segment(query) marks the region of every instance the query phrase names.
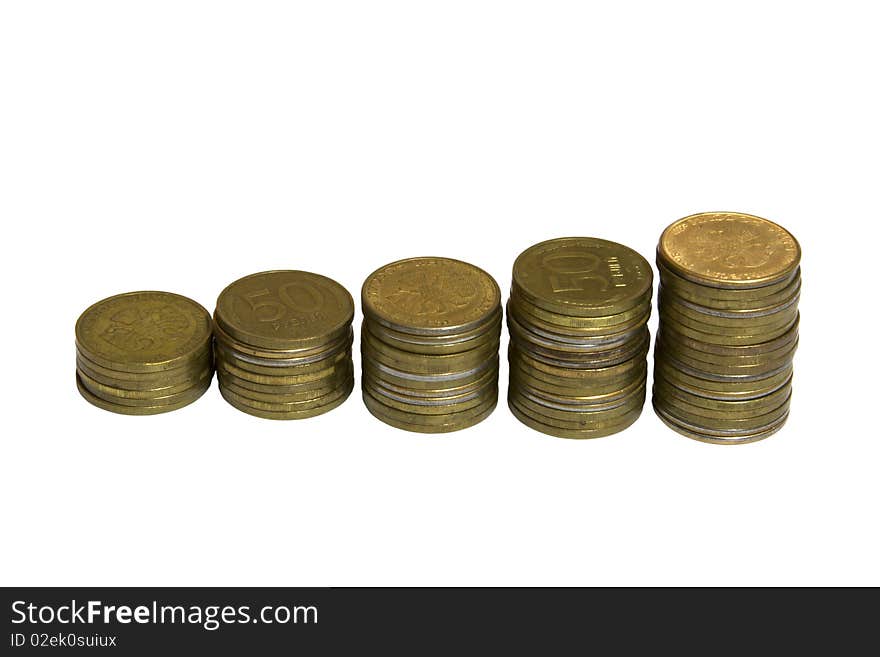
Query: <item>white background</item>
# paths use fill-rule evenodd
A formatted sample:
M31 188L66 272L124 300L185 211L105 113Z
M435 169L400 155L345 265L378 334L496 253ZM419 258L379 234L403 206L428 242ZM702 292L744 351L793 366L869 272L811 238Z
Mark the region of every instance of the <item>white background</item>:
M0 578L7 585L389 585L880 584L878 549L877 251L880 130L878 19L873 2L330 2L151 2L4 2L0 11L0 216L2 220L2 442ZM506 292L515 255L533 243L556 236L591 235L626 243L652 260L657 238L667 223L695 211L742 210L777 220L803 244L802 335L791 418L784 431L759 444L726 448L693 442L667 429L649 408L627 432L590 442L547 438L518 423L503 404L483 424L458 434L430 437L395 430L371 418L356 392L342 407L316 419L281 424L247 416L226 405L215 389L186 410L150 418L119 417L85 404L74 387L74 322L97 299L128 290L159 289L181 292L212 309L219 290L241 275L273 268L307 269L332 276L357 296L364 276L386 262L407 256L442 255L468 260L492 272Z

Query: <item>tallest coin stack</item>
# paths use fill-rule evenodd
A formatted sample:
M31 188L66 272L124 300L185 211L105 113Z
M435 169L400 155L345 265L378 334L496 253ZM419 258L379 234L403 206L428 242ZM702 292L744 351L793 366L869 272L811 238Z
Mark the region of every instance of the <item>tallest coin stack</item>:
M765 438L781 428L788 416L791 395L792 361L798 342L801 249L794 237L783 228L765 219L732 211L691 215L670 225L661 236L656 256L661 280L659 299L660 326L655 349L654 407L660 418L679 433L705 442L725 444L747 443Z

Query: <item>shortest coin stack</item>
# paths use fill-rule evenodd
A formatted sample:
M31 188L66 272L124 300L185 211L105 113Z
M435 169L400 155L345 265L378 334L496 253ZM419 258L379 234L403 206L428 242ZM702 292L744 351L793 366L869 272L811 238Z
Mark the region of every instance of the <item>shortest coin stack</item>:
M215 313L215 348L220 392L229 404L246 413L267 419L300 419L320 415L342 404L351 393L353 385L352 342L353 299L345 287L326 277L308 272L284 270L253 274L230 284L219 296Z
M783 228L765 219L730 211L692 215L670 225L661 236L656 259L660 273L660 327L655 348L654 407L661 420L680 433L704 442L723 444L749 443L766 437L780 429L788 417L794 356L798 343L798 302L800 294L800 249L796 240Z
M524 251L514 263L511 295L508 307L510 382L507 401L513 414L523 423L543 433L564 438L593 438L617 433L635 422L644 406L647 370L646 356L649 344L647 322L651 312L652 272L649 263L632 249L616 243L589 237L570 237L542 242Z
M197 400L210 386L213 374L211 317L207 310L197 303L183 296L166 292L144 291L118 295L96 303L83 313L76 324L76 379L80 394L93 405L112 412L130 415L152 415L176 410Z
M389 425L414 432L435 433L456 431L476 424L488 416L497 405L498 355L502 315L500 291L496 282L488 273L470 264L446 258L424 257L393 262L368 276L362 290L364 318L362 330L363 399L371 414Z

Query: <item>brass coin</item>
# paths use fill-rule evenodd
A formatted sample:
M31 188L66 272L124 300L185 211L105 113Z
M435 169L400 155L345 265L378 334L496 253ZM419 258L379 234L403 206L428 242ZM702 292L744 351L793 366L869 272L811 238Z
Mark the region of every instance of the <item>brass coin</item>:
M622 313L641 303L652 288L653 274L649 263L635 251L617 243L589 237L568 237L545 241L528 248L517 257L513 267L513 285L521 295L533 305L553 313L577 317L600 317Z
M210 315L202 306L188 298L168 292L143 291L122 294L105 299L89 307L78 319L75 329L77 347L81 354L100 366L110 369L133 373L162 372L190 363L206 350L211 341L211 326Z
M368 380L375 386L381 389L386 390L393 394L422 399L436 400L459 397L483 389L494 381L497 386L498 374L498 369L494 368L487 370L477 379L467 384L443 388L414 388L410 386L400 386L383 378L379 372L364 368L362 375L364 381Z
M648 336L648 330L646 326L630 334L629 339L624 342L599 345L595 343L562 339L542 333L536 332L526 325L521 323L515 315L511 314L508 318L508 325L511 338L519 342L545 350L567 354L578 354L587 357L601 357L619 355L636 349Z
M76 368L92 379L104 385L131 391L147 391L186 383L198 380L203 376L213 370L213 360L207 356L202 362L196 363L197 367L187 366L155 374L145 374L140 377L128 373L124 373L120 376L111 370L98 366L77 353L76 362Z
M742 332L732 331L720 332L713 329L709 332L693 328L689 325L683 324L669 315L661 312L661 326L664 330L668 328L678 333L697 341L705 343L731 347L736 346L750 346L774 340L784 335L798 323L799 317L797 316L788 324L764 332Z
M590 360L578 360L554 358L543 355L532 350L524 349L515 341L509 342L509 351L515 352L517 357L524 359L532 367L545 370L552 374L576 377L584 376L600 378L604 375L622 373L628 368L635 367L638 362L644 361L650 341L646 340L640 349L630 359L620 363L612 361L612 364L607 364L600 359Z
M566 431L601 430L624 423L635 414L640 414L644 404L644 397L626 406L609 411L585 412L578 413L574 412L560 413L555 411L551 414L539 412L538 407L522 397L514 394L508 396L508 404L514 406L522 413L528 416L534 421ZM572 419L563 419L567 415Z
M77 376L76 380L78 390L83 398L91 404L104 410L125 415L154 415L177 410L194 402L210 387L210 381L202 387L190 398L180 400L175 403L158 404L153 406L131 406L107 401L92 393Z
M79 383L94 396L107 402L123 406L146 407L153 407L163 405L176 405L180 403L187 403L200 397L211 383L210 379L206 378L201 381L195 382L188 388L181 392L165 394L152 398L142 398L122 396L105 387L93 386L88 379L78 371L77 375Z
M681 277L703 285L722 288L741 289L757 288L789 278L798 268L801 255L800 246L793 236L781 226L760 217L736 212L711 212L691 215L672 223L661 235L658 252L667 266Z
M763 396L771 393L789 383L792 377L792 367L790 366L763 379L756 380L751 378L745 381L738 381L734 379L718 380L707 379L671 366L664 361L656 361L654 375L655 382L662 380L680 389L695 395L708 398L726 400L749 399Z
M712 317L731 319L750 319L760 322L760 318L774 315L791 307L799 302L800 298L799 288L801 284L797 281L797 293L772 303L762 300L759 306L733 309L721 308L710 302L705 301L695 302L684 297L669 289L661 283L658 293L658 298L664 303L669 303L679 306L685 311L690 311L701 317L705 315Z
M372 376L390 384L415 391L422 390L446 389L469 385L486 376L487 372L498 370L499 358L497 353L476 368L444 374L425 375L406 372L390 367L378 362L372 361L368 358L362 358L362 366L364 373L369 372Z
M642 406L635 408L628 414L618 419L614 422L604 423L595 423L589 427L578 429L570 429L564 428L538 420L526 413L518 407L515 401L508 399L508 405L513 415L522 423L542 433L556 437L572 439L584 439L604 437L618 433L632 425L640 417Z
M791 307L778 315L761 318L761 320L714 318L706 316L699 316L695 313L685 311L680 307L660 301L659 309L661 318L665 321L672 320L678 323L683 324L701 332L726 335L759 334L777 330L781 327L790 327L799 314L797 306Z
M438 401L415 398L409 398L393 394L376 386L368 379L363 379L363 392L370 394L373 398L394 409L416 415L446 415L452 413L461 412L484 404L485 400L490 397L497 399L497 380L482 390L451 400L447 398Z
M493 342L471 351L457 354L435 355L415 354L399 350L379 342L367 331L362 331L362 355L374 361L379 362L396 369L423 374L442 374L468 370L478 367L498 353L499 342Z
M412 414L401 412L386 406L371 396L368 392L364 392L363 397L365 405L372 415L390 426L412 432L427 433L445 433L462 430L478 424L488 417L494 410L497 404L497 397L488 399L483 405L460 413L419 417Z
M714 288L696 284L679 277L666 268L658 258L658 269L660 273L661 288L668 293L673 294L678 298L699 305L727 311L749 311L759 308L777 305L800 294L802 285L799 269L795 272L791 278L770 286L746 290L733 290Z
M270 361L260 360L255 357L240 353L234 350L218 346L216 351L218 360L222 360L254 374L272 376L299 376L322 371L352 358L352 346L350 342L346 345L342 344L343 348L336 351L319 360L312 360L298 364L292 364L298 361L288 361L276 360L273 365L267 365Z
M259 400L235 391L231 386L224 386L221 390L225 399L236 401L239 405L243 405L256 410L274 413L297 413L306 412L325 407L342 397L348 397L354 384L352 380L348 384L323 396L310 399L293 401L276 401L268 402Z
M250 345L237 341L223 331L215 319L214 326L215 341L221 345L236 352L261 360L276 361L301 361L308 362L344 348L344 344L352 342L353 337L353 331L350 325L328 337L327 341L316 342L306 347L286 349L266 349Z
M692 413L684 410L679 406L669 402L664 397L655 395L654 400L655 407L661 409L666 416L680 423L686 424L692 427L700 427L702 431L727 435L730 431L736 435L748 434L764 431L768 426L772 426L789 413L790 401L788 400L778 408L760 415L743 418L720 419L701 414Z
M321 391L328 393L343 386L349 379L353 378L353 366L349 365L340 368L324 378L309 382L285 385L263 384L238 377L221 369L217 370L218 380L222 386L230 382L235 385L258 393L288 395L311 393Z
M608 335L580 335L569 332L564 332L548 325L537 322L532 318L528 318L517 312L514 307L509 304L507 317L509 326L512 319L527 337L535 336L545 341L569 345L582 351L602 351L625 347L635 338L642 335L647 329L645 325L638 326L618 334Z
M209 379L213 374L212 370L205 370L201 376L185 382L165 387L143 390L132 390L109 385L93 378L85 371L78 368L77 373L83 384L94 394L110 401L118 402L116 398L124 399L141 400L156 402L167 397L185 393ZM155 405L153 402L146 405ZM123 400L117 403L125 403Z
M234 375L239 378L263 385L274 386L289 386L325 380L340 371L345 371L352 366L348 360L336 363L322 370L307 373L302 375L286 376L260 375L243 369L235 364L224 359L218 359L217 364L217 370Z
M468 352L493 343L497 344L500 339L501 327L500 321L479 333L470 333L471 337L464 339L455 338L446 343L438 342L427 344L421 341L415 341L404 338L402 333L390 331L380 325L365 318L362 327L362 331L367 331L377 340L382 343L401 351L429 356L438 355L451 355Z
M625 397L616 401L603 404L579 404L559 403L547 400L529 394L528 390L516 387L512 388L509 392L524 409L540 414L546 417L566 421L580 422L587 418L608 419L627 412L636 404L643 405L646 395L645 382L643 381L636 389Z
M651 310L651 293L650 289L637 304L623 312L610 315L585 317L560 314L545 310L529 301L520 295L514 287L511 293L509 303L520 313L529 317L533 317L551 326L556 326L608 334L620 333L635 325L639 325L647 320Z
M732 420L749 418L769 412L785 403L791 396L792 388L790 384L784 386L769 394L759 397L746 400L718 400L699 396L673 386L661 379L656 379L654 386L654 394L668 404L687 412L721 420L728 419Z
M322 415L339 406L347 400L353 388L353 383L347 388L345 393L323 406L306 410L286 411L274 411L261 409L241 401L241 397L235 397L222 387L220 389L221 394L231 406L247 414L265 419L280 420L292 420L305 419Z
M769 374L789 365L792 363L795 350L793 349L776 357L756 357L727 360L722 357L715 357L717 361L713 362L699 353L681 349L671 349L668 344L662 340L658 340L656 344L656 354L658 358L671 357L678 363L686 365L697 372L726 376L746 375L757 376ZM701 356L700 360L691 356L695 354Z
M788 415L783 416L780 420L769 426L756 431L730 432L723 434L706 432L702 428L679 421L665 414L663 410L655 405L655 413L665 424L675 431L689 438L702 442L713 444L745 444L760 441L772 435L780 430L786 422Z
M625 401L628 396L637 392L639 388L646 384L646 370L644 375L629 382L623 387L614 391L596 394L592 390L574 389L557 389L550 391L543 387L536 386L525 376L518 372L511 372L511 385L527 397L533 397L545 402L566 405L581 405L590 407L598 410L601 407L612 407Z
M235 281L222 291L218 298L215 319L221 330L237 342L267 350L307 349L327 344L348 333L354 314L353 298L343 286L329 278L310 272L283 270L257 273Z
M767 353L771 353L791 346L798 341L798 330L799 320L785 333L774 340L748 345L733 346L715 345L696 340L675 332L673 328L667 325L662 325L661 330L658 335L668 336L667 343L677 345L681 347L714 355L725 356L760 356Z
M239 385L226 376L220 381L220 385L238 396L250 401L273 404L309 404L313 403L317 406L323 405L328 400L332 400L334 394L339 393L346 388L349 383L353 381L353 376L341 379L338 385L302 391L280 393L276 392L268 393L261 391L256 391L244 386Z
M731 303L735 307L741 303L745 308L772 303L772 299L791 294L795 286L801 279L799 268L790 275L773 283L761 287L745 289L732 289L706 285L695 283L679 276L670 270L658 248L656 264L660 275L661 284L668 290L674 290L678 296L684 297L705 305L716 305L720 307L726 303Z
M461 261L437 257L421 257L397 261L381 267L368 276L362 287L362 303L364 314L372 320L393 330L420 335L457 334L473 330L494 320L501 301L500 289L494 279L482 269Z

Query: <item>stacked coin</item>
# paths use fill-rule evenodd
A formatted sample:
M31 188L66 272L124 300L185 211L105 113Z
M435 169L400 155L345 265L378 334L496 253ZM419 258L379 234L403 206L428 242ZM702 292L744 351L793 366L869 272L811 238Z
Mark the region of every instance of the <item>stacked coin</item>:
M199 304L183 296L165 292L143 291L112 296L91 306L80 317L75 326L77 356L76 361L77 386L82 396L93 405L112 412L130 415L152 415L179 409L198 399L210 386L213 374L211 321L210 314Z
M320 415L342 404L353 390L352 338L353 299L344 287L327 277L303 271L269 271L244 277L228 286L219 296L214 318L215 350L220 390L223 397L234 407L248 414L269 419L300 419Z
M510 382L508 400L511 411L523 423L546 434L567 438L591 438L613 434L631 425L638 418L644 405L649 341L647 323L651 310L653 274L649 263L635 251L619 244L594 238L574 237L544 241L524 251L514 263L511 295L508 306Z
M704 442L727 444L745 443L763 439L781 428L789 415L793 357L798 344L798 303L800 292L800 248L794 237L783 228L767 220L742 213L716 212L691 215L672 224L662 233L656 254L660 275L660 323L655 352L654 408L662 420L676 431Z
M394 262L377 270L366 279L362 289L364 319L362 329L363 398L367 407L374 416L394 427L424 433L450 432L474 425L489 415L497 404L498 356L502 314L500 288L488 273L470 264L446 258L424 257Z

